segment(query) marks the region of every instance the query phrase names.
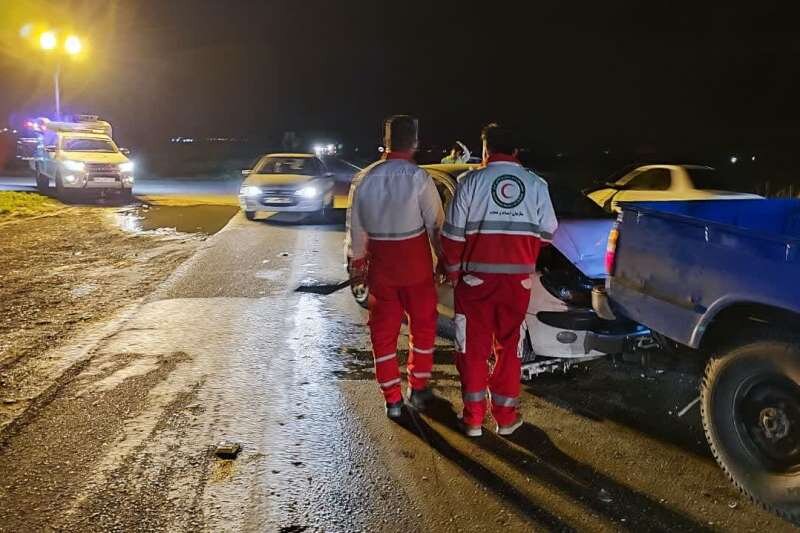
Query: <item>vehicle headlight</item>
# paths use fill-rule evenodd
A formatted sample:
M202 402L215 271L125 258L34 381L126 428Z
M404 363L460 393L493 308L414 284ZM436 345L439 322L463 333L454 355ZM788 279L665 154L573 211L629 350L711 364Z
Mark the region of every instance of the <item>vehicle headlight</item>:
M260 187L254 186L242 186L240 192L241 195L251 197L257 196L261 194L261 190Z
M75 172L83 172L85 169L85 163L77 161L67 160L63 161L63 165L67 170Z
M134 162L131 161L119 164L119 171L124 172L128 173L133 172L134 168Z
M314 198L319 194L319 190L314 186L306 186L297 190L295 194L304 198Z

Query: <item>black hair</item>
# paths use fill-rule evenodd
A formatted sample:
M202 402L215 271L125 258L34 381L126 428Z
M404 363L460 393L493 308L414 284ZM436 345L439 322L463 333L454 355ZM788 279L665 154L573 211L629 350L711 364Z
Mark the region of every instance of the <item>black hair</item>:
M498 124L492 123L483 128L481 135L482 140L486 143L488 150L493 153L499 153L512 155L518 147L515 133L510 129L502 127Z
M406 151L414 149L417 145L418 133L418 123L417 119L408 115L396 115L386 119L384 130L386 149L390 151Z

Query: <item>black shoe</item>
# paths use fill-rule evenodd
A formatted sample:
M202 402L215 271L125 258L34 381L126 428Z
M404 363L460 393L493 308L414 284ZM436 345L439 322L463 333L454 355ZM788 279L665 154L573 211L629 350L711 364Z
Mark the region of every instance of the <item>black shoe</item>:
M391 403L386 403L386 414L388 418L393 419L399 419L402 415L402 409L403 401Z
M427 388L418 390L409 388L408 395L408 402L416 409L421 411L426 409L428 403L434 399L434 395L431 389L426 387Z

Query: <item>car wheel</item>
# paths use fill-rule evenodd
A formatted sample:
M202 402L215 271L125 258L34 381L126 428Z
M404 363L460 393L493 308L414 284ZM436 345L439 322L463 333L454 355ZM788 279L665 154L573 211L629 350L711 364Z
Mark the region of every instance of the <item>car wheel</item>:
M255 220L256 216L256 212L255 211L251 211L245 210L244 213L245 213L245 217L249 220Z
M63 199L65 195L65 190L61 176L57 173L55 181L56 196L60 199Z
M40 172L37 171L36 176L36 185L37 189L40 193L45 194L49 191L49 178Z
M120 201L123 203L127 204L131 203L134 199L134 196L131 189L124 189L120 194Z
M533 348L529 330L525 327L525 332L522 341L521 359L521 363L524 364L533 362L536 358L536 354Z
M738 346L711 359L707 365L701 391L701 411L704 430L714 457L734 484L755 502L800 526L800 338L764 331Z

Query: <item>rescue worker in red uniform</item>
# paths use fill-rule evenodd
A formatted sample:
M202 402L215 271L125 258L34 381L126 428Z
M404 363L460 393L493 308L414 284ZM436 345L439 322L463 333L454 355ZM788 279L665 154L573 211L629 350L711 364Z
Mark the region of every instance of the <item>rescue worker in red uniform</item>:
M455 285L456 364L460 375L464 408L461 418L462 427L468 436L481 436L488 399L499 435L509 435L523 424L518 411L521 371L519 352L522 330L530 298L531 279L542 242L551 240L557 224L546 181L522 166L516 158L517 148L511 131L492 124L482 131L485 167L468 172L460 179L452 202L448 209L442 237L446 274ZM490 374L489 357L493 352L494 361Z
M396 354L398 337L403 319L407 316L410 334L407 368L410 404L420 410L433 397L427 383L431 376L438 312L435 286L432 248L440 250L440 232L444 217L441 201L432 178L412 161L418 142L417 119L402 115L389 118L385 124L385 143L387 152L383 159L371 165L354 178L350 192L350 206L347 217L346 251L351 278L355 280L366 278L369 289L369 323L377 382L385 398L387 417L396 418L401 416L403 403L400 372Z

